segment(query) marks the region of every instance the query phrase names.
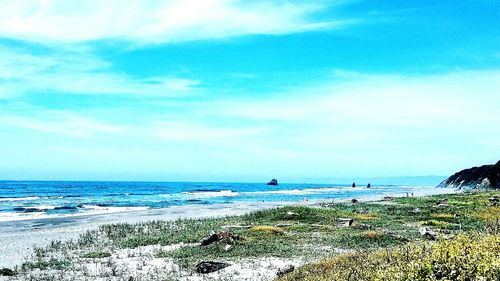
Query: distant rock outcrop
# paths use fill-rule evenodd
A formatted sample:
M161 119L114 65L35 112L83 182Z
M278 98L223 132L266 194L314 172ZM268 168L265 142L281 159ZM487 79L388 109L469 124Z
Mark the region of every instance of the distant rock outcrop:
M277 179L275 179L273 178L272 180L267 183L267 185L278 185L278 183Z
M440 184L441 187L464 188L485 188L500 189L500 160L496 164L492 165L484 165L479 167L475 167L463 170L454 174Z

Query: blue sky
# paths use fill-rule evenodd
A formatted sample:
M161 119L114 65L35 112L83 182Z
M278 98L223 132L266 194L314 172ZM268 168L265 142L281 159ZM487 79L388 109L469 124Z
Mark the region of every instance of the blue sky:
M394 1L343 0L335 1L223 1L4 1L0 2L0 179L254 181L277 177L286 181L311 181L330 178L447 175L462 168L499 161L500 156L500 44L500 4L496 1Z

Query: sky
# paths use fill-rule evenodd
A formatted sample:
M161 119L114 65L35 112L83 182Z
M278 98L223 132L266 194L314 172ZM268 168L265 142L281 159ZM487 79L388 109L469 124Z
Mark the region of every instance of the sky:
M500 2L487 0L399 1L340 0L336 1L233 1L229 0L129 1L0 0L0 179L69 180L263 181L275 177L289 182L326 181L336 178L448 175L467 167L498 162L500 156Z

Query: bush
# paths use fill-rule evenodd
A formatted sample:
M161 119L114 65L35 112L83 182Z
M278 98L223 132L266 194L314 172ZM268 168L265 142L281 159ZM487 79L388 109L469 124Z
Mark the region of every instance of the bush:
M455 239L439 241L433 244L425 243L411 243L391 250L387 249L370 252L361 252L343 255L324 260L319 263L304 266L295 272L279 279L283 281L300 280L425 280L500 280L500 236L489 234L459 235Z

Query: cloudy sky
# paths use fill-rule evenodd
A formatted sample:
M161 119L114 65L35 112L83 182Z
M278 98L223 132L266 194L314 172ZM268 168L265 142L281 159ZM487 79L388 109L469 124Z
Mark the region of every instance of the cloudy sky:
M374 1L364 0L298 1L233 1L229 0L129 1L0 0L0 179L262 181L274 177L290 182L329 178L446 175L465 167L498 161L500 157L500 5L497 1L480 0L460 1Z

